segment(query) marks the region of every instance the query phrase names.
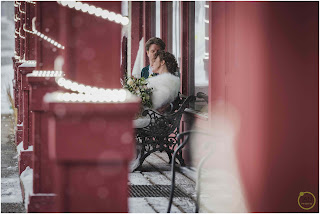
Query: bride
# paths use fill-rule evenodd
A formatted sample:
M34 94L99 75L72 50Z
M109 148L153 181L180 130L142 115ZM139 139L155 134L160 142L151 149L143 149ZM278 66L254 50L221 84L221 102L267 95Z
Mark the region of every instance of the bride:
M180 78L174 75L178 68L177 62L174 56L170 53L159 49L155 55L154 62L152 68L153 73L157 73L158 75L151 78L150 76L147 80L147 87L153 89L152 95L152 99L153 109L160 112L170 103L174 101L177 96L180 89ZM134 123L136 128L141 128L147 126L149 122L148 118L140 118L134 121Z
M154 64L153 62L152 69L153 73L158 73L158 75L147 80L149 88L153 88L152 101L153 105L153 109L157 110L165 105L174 101L177 96L180 89L180 78L174 75L178 67L175 57L171 53L160 50L155 54Z

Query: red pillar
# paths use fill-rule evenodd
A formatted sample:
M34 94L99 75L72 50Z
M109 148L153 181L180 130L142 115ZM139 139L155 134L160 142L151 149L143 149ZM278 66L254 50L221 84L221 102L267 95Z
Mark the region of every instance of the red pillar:
M25 60L35 60L36 58L36 39L35 41L36 36L33 34L29 33L25 33ZM32 21L35 16L36 7L36 3L32 2L28 1L30 2L26 2L25 11L26 9L26 20L24 28L27 30L32 31Z
M56 186L58 206L58 212L128 212L128 163L133 157L135 145L132 124L132 120L139 107L138 103L74 103L55 102L49 103L48 108L51 113L49 124L50 134L49 146L50 156L54 159L58 169L55 182ZM62 117L60 109L65 109Z
M26 2L24 1L20 1L20 5L18 7L20 15L20 54L19 54L21 59L25 59L25 31L23 29L23 25L25 24L26 20L26 11L25 6L26 8Z
M134 65L137 55L139 48L139 43L140 41L143 37L143 15L142 17L143 11L143 2L133 1L131 3L131 9L132 7L131 14L131 61L131 70L133 69ZM145 51L145 50L146 49L142 50Z
M48 133L47 126L48 122L47 113L42 104L44 94L50 92L57 90L58 88L54 77L42 77L30 75L28 77L28 81L30 85L30 97L29 95L32 125L32 143L34 147L33 150L33 193L30 197L28 208L28 212L55 212L55 207L54 203L55 197L53 187L53 173L54 167L48 156ZM59 38L59 7L57 2L36 2L35 10L36 16L36 30L48 37L60 43ZM37 63L36 70L50 71L54 70L54 64L55 60L59 55L61 49L59 49L51 43L40 37L35 35L36 39L36 52L35 54ZM30 58L34 53L29 53Z
M151 37L151 8L152 2L144 1L143 2L143 36L145 41L144 42L146 43ZM144 58L144 66L148 65L149 64L149 60L146 54L145 50L145 43L144 45L144 53L145 51Z
M16 112L17 121L17 127L15 135L15 141L16 145L20 144L22 140L23 132L22 128L23 128L21 113L20 108L20 95L21 79L20 75L18 71L18 67L22 64L20 61L20 23L21 21L19 7L21 3L17 1L16 1L14 5L15 11L15 18L14 16L15 24L15 55L13 58L14 81L13 83L14 95L14 104Z
M235 143L239 168L248 206L250 212L319 212L319 81L319 29L318 16L319 2L211 2L210 7L210 75L210 92L209 97L212 103L222 100L236 109L239 114L241 123ZM311 192L316 198L315 206L308 210L302 209L298 203L300 192ZM310 198L311 205L315 201L309 194Z
M55 212L55 206L54 202L55 198L54 191L53 178L54 166L50 160L48 154L48 135L50 130L47 129L48 122L48 118L47 113L44 109L42 103L43 97L46 93L58 90L58 87L55 81L55 77L39 77L31 75L27 76L30 87L30 109L32 112L32 128L33 138L32 138L34 147L33 152L33 193L30 197L28 208L28 212Z
M160 15L161 19L160 26L160 31L161 39L163 40L167 48L168 40L168 9L169 3L164 1L161 1L160 4ZM168 51L168 48L167 49Z
M57 168L55 175L55 190L57 194L58 212L128 212L128 188L127 184L128 178L128 163L132 159L135 145L133 135L132 120L139 107L137 102L110 103L66 102L52 99L47 106L50 113L49 127L49 154ZM60 25L61 42L66 46L63 55L64 62L63 69L66 74L66 78L86 85L107 88L120 88L120 62L121 40L121 25L81 11L77 11L61 5L61 12L60 21L65 24ZM116 13L121 13L121 2L89 2L87 3Z
M121 25L87 13L61 6L61 14L58 18L62 24L60 25L61 37L61 43L65 44L65 49L62 54L64 61L63 70L65 73L67 78L82 84L99 87L110 88L120 88L120 62L121 40ZM121 2L91 2L89 4L121 14Z

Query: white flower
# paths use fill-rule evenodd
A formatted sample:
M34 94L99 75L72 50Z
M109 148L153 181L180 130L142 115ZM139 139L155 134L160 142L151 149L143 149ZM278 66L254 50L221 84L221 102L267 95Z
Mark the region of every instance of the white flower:
M134 82L133 81L131 78L129 80L128 78L127 84L131 86L132 86Z

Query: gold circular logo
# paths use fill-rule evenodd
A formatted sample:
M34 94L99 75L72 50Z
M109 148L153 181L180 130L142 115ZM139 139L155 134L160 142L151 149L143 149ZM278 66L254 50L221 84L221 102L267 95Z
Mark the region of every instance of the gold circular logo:
M309 210L313 208L314 207L316 203L316 199L314 195L310 192L300 192L298 199L298 203L301 208L305 210Z

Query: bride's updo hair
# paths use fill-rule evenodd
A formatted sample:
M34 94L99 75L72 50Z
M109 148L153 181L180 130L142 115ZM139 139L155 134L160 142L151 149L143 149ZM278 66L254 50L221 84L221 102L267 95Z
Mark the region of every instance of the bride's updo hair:
M168 52L162 50L158 50L155 55L155 60L159 55L160 61L165 61L165 64L169 72L169 73L174 74L178 69L178 65L174 55Z

